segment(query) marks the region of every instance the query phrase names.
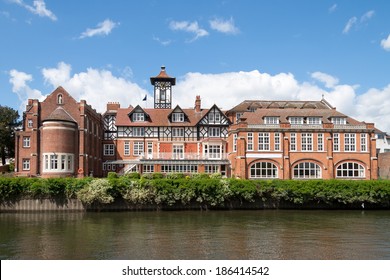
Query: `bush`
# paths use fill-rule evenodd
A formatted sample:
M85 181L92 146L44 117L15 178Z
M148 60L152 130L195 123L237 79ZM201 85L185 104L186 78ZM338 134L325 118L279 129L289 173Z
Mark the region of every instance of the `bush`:
M78 191L77 194L77 198L81 200L84 203L89 205L95 202L106 204L110 203L114 201L114 197L108 192L113 188L107 179L94 179L83 188Z

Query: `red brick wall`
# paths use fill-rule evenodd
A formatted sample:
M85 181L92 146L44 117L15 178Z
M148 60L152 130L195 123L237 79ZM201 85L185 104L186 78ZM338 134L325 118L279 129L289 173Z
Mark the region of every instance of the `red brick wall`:
M390 179L390 152L386 152L388 153L380 153L378 156L379 177L383 179Z

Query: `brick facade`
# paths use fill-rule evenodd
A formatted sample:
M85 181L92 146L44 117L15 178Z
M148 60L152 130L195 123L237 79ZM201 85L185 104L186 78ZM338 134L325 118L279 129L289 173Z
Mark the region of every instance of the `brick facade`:
M119 103L109 102L105 114L99 114L84 101L77 102L62 87L58 88L43 101L29 100L24 114L23 129L16 134L16 156L15 165L17 174L23 176L59 177L66 176L105 176L112 171L123 173L134 171L142 173L160 172L209 173L217 172L229 177L256 179L330 179L334 178L355 179L378 179L378 160L376 154L376 142L374 125L355 120L339 112L326 101L266 101L256 100L244 101L228 111L222 111L215 105L207 109L201 108L201 98L197 96L193 108L171 107L172 91L175 81L162 67L160 74L150 79L154 89L154 108L131 107L121 108ZM390 165L388 158L380 155L379 163ZM382 176L387 176L384 168L379 168Z

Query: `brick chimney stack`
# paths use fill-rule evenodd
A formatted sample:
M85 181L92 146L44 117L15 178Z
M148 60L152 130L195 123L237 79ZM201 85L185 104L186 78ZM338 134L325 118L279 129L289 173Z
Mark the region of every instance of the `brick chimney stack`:
M199 95L196 96L195 105L195 112L201 112L201 100Z

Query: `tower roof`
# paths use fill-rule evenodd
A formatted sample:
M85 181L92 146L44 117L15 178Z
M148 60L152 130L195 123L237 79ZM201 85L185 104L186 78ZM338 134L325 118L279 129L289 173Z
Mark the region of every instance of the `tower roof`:
M171 77L166 73L165 66L161 66L161 70L160 72L157 76L153 77L150 78L151 84L154 85L156 81L170 81L172 85L175 85L176 79L177 78Z
M77 123L73 117L65 110L61 107L57 107L48 117L43 120L44 121L65 121L75 123Z

